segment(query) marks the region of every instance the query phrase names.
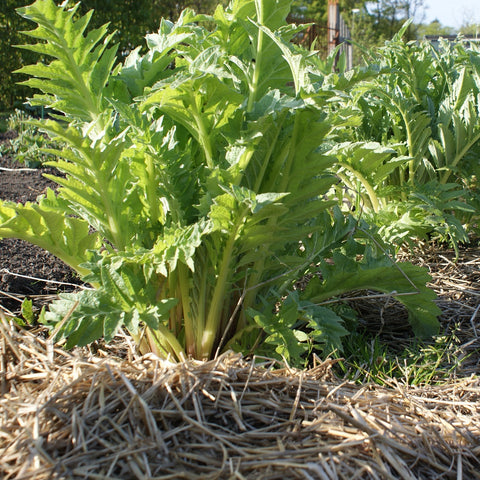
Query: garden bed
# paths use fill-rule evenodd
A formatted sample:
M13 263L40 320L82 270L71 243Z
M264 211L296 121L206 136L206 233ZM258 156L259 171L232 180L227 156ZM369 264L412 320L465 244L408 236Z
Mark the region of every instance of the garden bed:
M48 296L56 293L59 289L68 290L73 288L71 284L80 283L71 269L45 250L17 239L2 239L0 243L0 309L7 313L17 313L26 295L35 299L36 306L44 304L48 300ZM7 155L0 156L0 198L7 200L24 203L28 201L33 201L49 187L53 188L55 184L43 176L44 172L52 173L51 169L35 169L25 168ZM15 136L15 132L0 133L0 143L5 143Z
M71 270L45 251L16 240L1 240L0 245L0 327L1 398L0 403L0 477L7 479L139 479L216 478L247 479L325 479L348 478L383 479L480 478L480 313L480 258L478 246L463 249L457 263L451 250L421 247L413 259L430 269L442 312L442 329L454 341L438 369L443 373L426 384L412 385L409 378L382 379L383 386L375 384L367 372L358 372L357 382L340 377L336 359L318 363L305 372L264 359L244 359L231 353L209 362L187 362L175 365L150 356L139 357L126 338L118 338L111 346L98 342L90 347L67 352L47 340L45 329L20 330L7 316L18 311L23 297L33 298L36 306L47 303L59 289L72 289L78 281ZM42 170L25 170L5 156L0 161L0 197L21 202L33 200L52 183L42 177ZM398 342L397 311L383 299L364 299L355 301L366 330L381 331L385 342Z

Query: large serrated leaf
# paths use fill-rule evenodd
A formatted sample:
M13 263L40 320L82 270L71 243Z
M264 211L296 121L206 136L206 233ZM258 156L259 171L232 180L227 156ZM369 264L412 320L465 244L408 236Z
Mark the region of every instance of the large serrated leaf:
M88 259L90 250L98 248L101 244L98 234L89 232L89 225L84 220L65 215L59 207L52 193L45 199L41 199L39 204L28 203L23 205L10 202L0 201L0 238L19 238L48 250L82 275L87 273L80 265Z
M313 283L304 293L311 302L318 304L332 298L337 298L349 291L371 290L381 292L392 296L405 306L408 311L410 323L416 335L420 337L428 337L437 334L439 330L438 316L442 313L434 302L436 295L434 291L425 286L430 277L425 269L408 263L375 266L375 262L370 261L363 264L356 262L342 254L335 252L332 265L323 263L321 270L325 278L324 282L317 284Z
M58 8L52 0L37 0L34 4L20 8L16 11L25 18L37 22L37 28L25 33L29 36L42 41L33 46L31 50L52 56L57 58L48 65L38 64L21 68L18 72L32 75L36 77L28 80L24 83L45 93L41 102L61 111L67 115L85 121L95 120L101 112L103 99L103 92L116 59L116 47L106 48L113 35L108 35L106 26L90 31L86 37L84 33L93 12L74 19L78 5L68 10L65 3ZM47 41L47 47L43 47L43 41ZM29 44L22 47L28 49Z

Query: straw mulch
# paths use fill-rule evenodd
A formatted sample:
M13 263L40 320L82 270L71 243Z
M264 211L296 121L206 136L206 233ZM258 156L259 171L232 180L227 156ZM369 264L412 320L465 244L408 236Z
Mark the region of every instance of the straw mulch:
M413 260L418 264L428 269L432 277L430 285L436 292L438 297L437 302L442 311L440 319L444 333L455 337L459 346L458 353L462 363L461 370L464 375L480 373L480 239L476 239L478 245L460 250L460 257L457 259L453 250L444 249L434 245L427 247L423 245L413 256ZM411 261L412 255L404 257Z
M0 330L1 356L0 445L0 476L4 479L304 479L431 479L435 478L480 479L480 378L472 376L444 386L421 387L360 385L336 380L331 373L332 361L326 361L307 371L299 371L267 361L255 363L230 354L206 363L192 361L176 365L151 357L116 359L103 348L88 358L86 350L71 353L55 348L38 334L21 332L3 322Z
M67 352L52 345L41 331L22 331L0 317L0 479L146 479L313 479L317 480L356 479L480 479L480 257L477 250L463 252L457 264L451 252L424 251L415 257L418 263L428 266L433 276L432 285L439 295L444 332L457 338L455 352L459 365L453 370L449 381L442 380L438 385L411 386L393 379L385 381L384 387L370 383L361 385L337 378L333 373L334 360L325 361L306 371L299 371L266 359L245 360L231 353L205 363L191 361L174 365L151 356L137 357L125 338L111 346L97 344L93 347ZM394 304L372 298L367 304L369 312L378 301L382 329L399 316ZM400 329L390 328L392 343L402 342ZM374 323L375 312L364 321Z

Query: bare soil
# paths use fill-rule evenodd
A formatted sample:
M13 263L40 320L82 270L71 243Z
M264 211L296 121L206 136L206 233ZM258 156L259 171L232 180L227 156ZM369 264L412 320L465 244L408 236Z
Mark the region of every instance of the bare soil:
M2 239L0 243L0 309L12 313L17 313L25 296L36 298L36 304L42 304L42 296L55 294L60 290L70 290L74 287L62 283L80 283L74 272L61 261L41 248L18 239ZM2 155L0 159L0 199L23 203L36 200L38 196L46 192L46 188L55 188L55 184L43 176L47 173L55 173L51 168L27 169L8 155ZM16 136L15 132L0 133L0 143L5 143Z

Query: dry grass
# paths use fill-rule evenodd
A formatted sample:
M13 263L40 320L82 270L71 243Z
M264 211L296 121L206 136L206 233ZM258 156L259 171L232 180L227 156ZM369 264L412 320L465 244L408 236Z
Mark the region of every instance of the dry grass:
M437 387L408 387L393 384L390 388L337 381L330 373L332 362L327 361L305 372L274 365L270 360L256 365L231 354L207 363L188 362L176 365L150 357L117 361L101 350L90 358L56 349L36 335L6 328L3 324L1 335L2 349L2 385L0 447L2 479L33 479L61 478L70 479L152 479L157 478L220 479L319 479L366 478L387 479L480 478L480 378L473 376Z
M453 250L447 250L431 245L428 249L424 247L414 255L413 259L416 263L429 269L432 279L430 286L435 290L438 296L437 302L442 311L441 320L444 332L446 335L454 334L458 339L461 354L465 359L462 363L463 375L480 373L480 247L462 249L457 261Z
M38 332L21 332L11 324L0 322L1 399L0 404L0 477L4 479L317 479L480 479L480 379L479 375L480 317L479 259L478 251L465 253L458 265L447 255L417 256L417 261L430 266L443 314L442 321L446 331L456 330L466 364L449 382L441 385L408 386L392 379L387 387L370 384L360 385L337 378L332 372L334 361L326 361L307 371L294 370L269 360L248 361L232 354L204 363L192 361L174 365L151 356L138 357L123 344L67 352L55 347Z

